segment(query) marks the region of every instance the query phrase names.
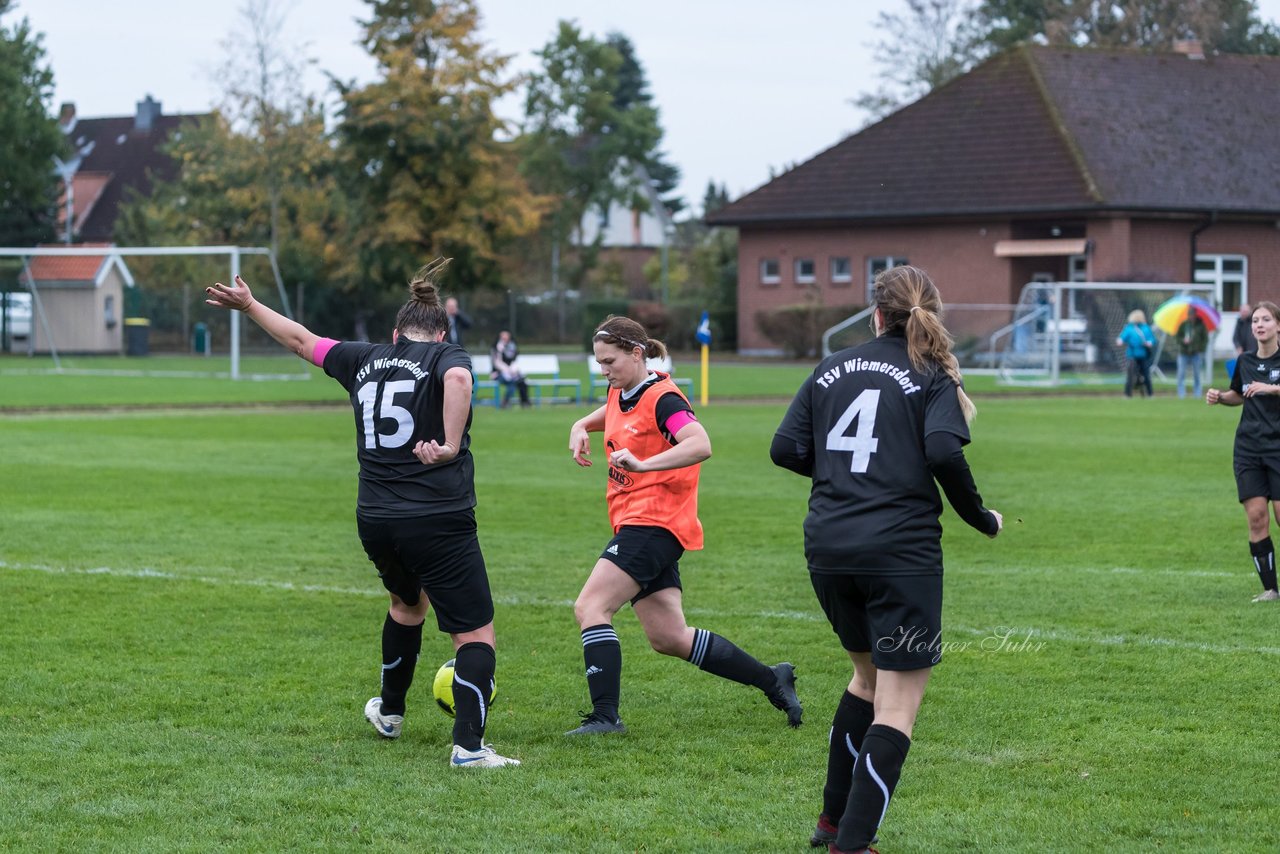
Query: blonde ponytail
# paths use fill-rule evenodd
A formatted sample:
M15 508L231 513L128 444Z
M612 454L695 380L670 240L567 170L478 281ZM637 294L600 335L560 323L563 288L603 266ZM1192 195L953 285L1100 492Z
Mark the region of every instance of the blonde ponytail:
M958 362L952 351L954 340L943 324L941 318L942 303L938 290L927 274L919 268L904 265L884 270L876 276L874 287L875 303L881 314L884 331L900 334L905 338L910 361L917 371L923 372L935 367L945 372L956 384L959 404L966 423L976 418L976 406L963 390L963 380Z

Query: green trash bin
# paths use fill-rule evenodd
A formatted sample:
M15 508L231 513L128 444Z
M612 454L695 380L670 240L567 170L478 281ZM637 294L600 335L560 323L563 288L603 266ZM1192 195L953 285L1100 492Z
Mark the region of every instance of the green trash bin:
M146 318L125 318L124 324L126 355L140 357L149 355L149 330L151 322Z
M195 354L207 356L211 354L210 336L208 324L201 322L194 324L192 338L192 349Z

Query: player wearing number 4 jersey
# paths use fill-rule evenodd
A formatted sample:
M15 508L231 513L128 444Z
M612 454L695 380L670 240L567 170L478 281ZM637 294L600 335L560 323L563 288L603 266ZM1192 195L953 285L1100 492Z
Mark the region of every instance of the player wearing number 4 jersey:
M355 415L359 477L356 520L362 543L391 598L382 631L382 691L365 705L364 715L382 738L398 738L403 724L406 696L414 675L427 609L434 604L438 628L451 636L455 653L453 767L499 767L520 762L499 755L483 741L495 669L494 611L485 565L476 534L473 459L469 450L472 374L469 356L459 346L443 342L449 322L435 283L449 261L443 258L421 269L410 284L411 297L398 312L391 344L341 342L321 337L256 301L247 285L238 275L232 287L218 283L206 290L208 304L241 311L296 355L321 367L348 391Z
M773 440L771 455L774 463L813 479L808 514L804 523L806 557L817 599L854 665L853 678L838 705L832 726L822 812L810 844L829 845L831 851L862 851L872 843L899 778L929 674L941 657L942 562L939 483L962 520L993 538L1001 529L1001 514L983 507L963 453L974 408L964 392L949 336L939 318L941 303L936 287L922 270L904 265L882 272L875 281L874 340L824 359L799 390Z

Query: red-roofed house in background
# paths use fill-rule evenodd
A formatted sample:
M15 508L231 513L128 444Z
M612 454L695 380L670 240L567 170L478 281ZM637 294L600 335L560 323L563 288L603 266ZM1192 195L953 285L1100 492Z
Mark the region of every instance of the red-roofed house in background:
M36 256L30 260L30 279L25 271L19 279L24 288L34 284L38 308L34 307L28 347L30 353L50 353L50 335L58 353L120 354L124 348L122 319L124 288L134 286L133 278L122 260L116 256ZM83 245L106 247L107 243L91 243Z
M58 220L59 243L47 248L68 245L95 247L112 245L120 206L132 190L143 196L150 194L153 179L170 179L176 172L178 165L161 150L185 122L200 120L200 115L163 115L160 103L147 94L132 116L79 119L73 102L62 104L58 123L69 141L69 159L55 163L62 180ZM118 256L37 256L21 279L23 285L37 288L27 349L33 353L121 353L124 349L124 288L135 284L128 268Z
M1240 302L1280 298L1280 132L1280 57L1205 55L1194 42L1174 53L1022 46L1001 54L717 211L710 224L739 227L738 339L741 352L778 352L757 327L756 314L816 299L824 306L865 306L871 277L883 267L905 261L930 271L948 303L1014 303L1029 280L1194 282L1215 285L1227 338Z
M63 103L58 121L69 142L70 159L58 167L64 181L59 211L58 238L65 243L112 241L119 208L130 188L145 196L150 193L152 176L164 180L173 178L178 165L162 152L163 145L184 123L202 119L204 115L162 115L161 103L148 95L137 106L134 116L94 118L78 118L74 103ZM68 206L72 212L68 231Z

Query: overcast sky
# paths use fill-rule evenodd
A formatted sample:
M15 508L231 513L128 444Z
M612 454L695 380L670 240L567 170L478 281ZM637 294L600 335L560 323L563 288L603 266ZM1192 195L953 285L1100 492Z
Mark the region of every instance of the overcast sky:
M666 135L664 149L684 174L679 191L696 211L708 181L726 184L732 198L759 186L788 164L805 161L865 125L865 117L848 99L876 87L876 69L870 57L878 12L903 10L904 0L800 0L786 5L775 0L646 0L637 3L602 0L479 0L484 39L500 53L513 55L513 69L532 70L537 60L531 55L551 38L560 19L575 19L583 31L601 38L613 30L629 36L646 71ZM22 15L44 36L45 56L55 75L54 111L61 102L72 101L82 117L129 115L147 93L162 102L165 113L205 112L218 101L220 91L212 71L223 62L224 41L241 27L238 0L113 0L107 4L77 0L17 0L17 11L4 17L6 27ZM300 46L318 67L343 79L370 80L374 65L355 41L369 5L357 0L284 0L291 28L288 43ZM1257 5L1266 21L1280 17L1280 0L1262 0ZM308 78L309 89L322 93L326 79L317 71ZM503 104L504 117L518 119L520 104Z

